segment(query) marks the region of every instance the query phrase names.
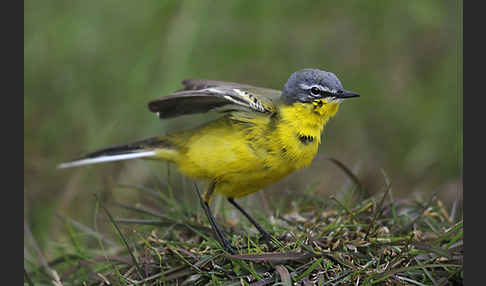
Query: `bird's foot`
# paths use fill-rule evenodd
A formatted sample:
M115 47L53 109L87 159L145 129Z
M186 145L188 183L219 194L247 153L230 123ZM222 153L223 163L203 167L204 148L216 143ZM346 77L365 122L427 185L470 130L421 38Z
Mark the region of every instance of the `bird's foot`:
M268 247L268 251L271 252L272 252L279 248L277 247L276 247L272 244L272 240L275 240L269 233L265 231L265 233L262 233L262 237L261 238L263 241Z
M230 242L223 236L221 239L221 245L224 250L230 254L234 255L235 253L236 255L236 248L232 246Z

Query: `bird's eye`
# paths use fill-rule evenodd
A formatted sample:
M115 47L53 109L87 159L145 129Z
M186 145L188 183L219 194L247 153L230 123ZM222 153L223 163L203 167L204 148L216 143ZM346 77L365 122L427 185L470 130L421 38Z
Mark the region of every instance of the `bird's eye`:
M320 89L316 87L312 87L310 90L312 95L319 95L320 93Z

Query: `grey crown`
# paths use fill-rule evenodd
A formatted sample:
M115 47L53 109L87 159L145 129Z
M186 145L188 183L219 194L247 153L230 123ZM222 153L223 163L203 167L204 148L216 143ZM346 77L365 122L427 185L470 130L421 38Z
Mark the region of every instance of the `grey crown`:
M282 98L286 103L290 103L298 101L301 102L309 102L316 99L310 93L308 89L302 88L302 85L307 86L319 85L323 87L327 87L329 90L333 90L342 91L343 87L340 81L334 73L328 72L322 70L316 69L304 69L293 73L289 78L282 91Z

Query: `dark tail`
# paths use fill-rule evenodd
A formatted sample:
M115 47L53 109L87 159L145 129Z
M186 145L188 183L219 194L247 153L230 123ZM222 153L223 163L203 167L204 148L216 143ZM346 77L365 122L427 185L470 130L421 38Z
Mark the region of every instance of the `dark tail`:
M154 137L128 144L115 146L96 151L85 156L77 160L59 164L56 168L67 168L92 164L140 158L148 158L156 156L161 150L168 151L174 146L164 137Z

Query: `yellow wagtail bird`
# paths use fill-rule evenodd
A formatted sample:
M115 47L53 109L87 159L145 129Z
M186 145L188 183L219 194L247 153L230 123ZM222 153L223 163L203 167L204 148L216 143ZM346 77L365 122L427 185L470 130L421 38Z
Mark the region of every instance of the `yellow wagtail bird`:
M317 152L324 126L337 112L340 104L344 99L358 97L357 93L345 90L335 74L317 69L303 69L292 74L281 91L237 83L195 79L189 79L182 82L184 89L162 98L152 101L148 105L149 109L163 119L190 114L218 111L224 114L217 119L196 128L174 132L164 136L154 137L124 145L115 146L94 152L76 161L60 164L58 168L64 168L106 162L138 158L169 161L175 163L181 173L189 177L209 181L209 185L203 195L201 204L216 235L225 250L234 254L234 249L225 237L210 211L209 204L214 194L221 194L227 197L229 202L242 212L258 230L269 245L271 236L247 213L233 200L257 191L277 181L295 170L310 165Z

